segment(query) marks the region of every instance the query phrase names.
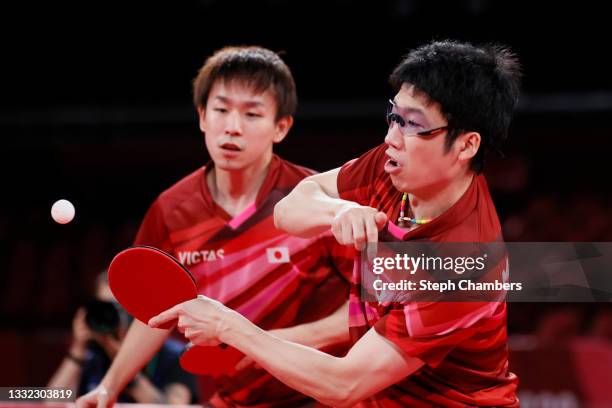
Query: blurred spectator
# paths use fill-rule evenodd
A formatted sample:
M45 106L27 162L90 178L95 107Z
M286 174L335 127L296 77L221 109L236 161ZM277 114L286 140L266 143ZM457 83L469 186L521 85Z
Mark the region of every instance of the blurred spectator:
M106 272L103 272L96 280L95 300L78 309L73 319L72 332L72 342L68 352L48 384L49 387L65 387L77 390L79 395L89 392L99 384L119 349L121 341L125 335L128 325L128 315L117 303L109 287ZM173 339L168 339L162 348L126 388L118 402L188 404L196 402L197 386L195 377L183 371L177 363L184 345Z

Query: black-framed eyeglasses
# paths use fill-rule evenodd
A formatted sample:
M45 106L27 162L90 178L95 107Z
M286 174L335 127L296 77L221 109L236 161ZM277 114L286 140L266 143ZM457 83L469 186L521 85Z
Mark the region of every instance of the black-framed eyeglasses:
M413 125L413 122L402 117L397 111L397 106L393 100L389 100L386 118L389 128L394 122L397 123L403 136L435 136L444 133L444 132L453 129L448 125L444 126L422 131L417 131L418 127Z

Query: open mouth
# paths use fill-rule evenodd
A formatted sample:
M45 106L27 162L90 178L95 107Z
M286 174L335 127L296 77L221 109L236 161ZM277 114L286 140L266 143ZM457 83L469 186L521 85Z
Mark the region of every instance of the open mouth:
M400 166L398 162L392 159L388 159L386 163L388 166L396 168L399 168Z
M225 150L231 151L238 152L242 150L240 146L234 143L226 142L227 143L223 143L220 147Z

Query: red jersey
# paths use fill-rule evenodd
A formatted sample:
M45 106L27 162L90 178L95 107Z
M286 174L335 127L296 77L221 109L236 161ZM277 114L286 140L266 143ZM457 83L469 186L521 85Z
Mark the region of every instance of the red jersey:
M508 356L505 302L420 302L391 303L365 302L360 299L361 278L356 261L350 296L350 328L352 341L355 342L371 328L396 345L407 355L421 359L425 364L420 370L382 391L363 403L364 406L387 407L421 407L518 406L516 395L517 377L508 371ZM484 176L477 175L461 198L448 210L430 222L407 232L390 222L386 232L396 241L426 240L434 242L495 242L501 240L501 227ZM382 144L343 166L338 176L338 190L341 198L376 208L386 213L390 220L398 219L402 193L395 189L388 174L384 172L385 155L388 145ZM495 268L508 268L505 262Z
M320 319L332 313L347 300L354 254L352 249L338 245L329 232L307 240L292 236L273 227L273 210L276 203L291 191L298 182L314 172L273 156L268 173L254 203L240 214L233 218L214 202L206 183L205 174L212 167L211 163L189 175L161 194L152 205L146 215L134 244L155 246L172 254L190 270L197 282L199 293L220 301L266 330L287 327ZM269 407L294 407L305 401L307 397L286 386L261 369L251 367L216 379L219 394L230 405Z

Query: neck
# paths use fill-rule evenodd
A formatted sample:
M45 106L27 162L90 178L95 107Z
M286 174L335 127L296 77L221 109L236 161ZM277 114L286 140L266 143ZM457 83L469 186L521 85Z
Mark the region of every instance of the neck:
M469 171L462 176L433 190L430 194L428 192L413 194L409 194L412 213L416 219L432 219L442 214L458 201L468 189L474 177L474 173Z
M266 177L272 157L272 155L246 168L237 170L226 170L215 167L207 174L206 181L214 201L232 216L238 215L256 200L257 195Z

